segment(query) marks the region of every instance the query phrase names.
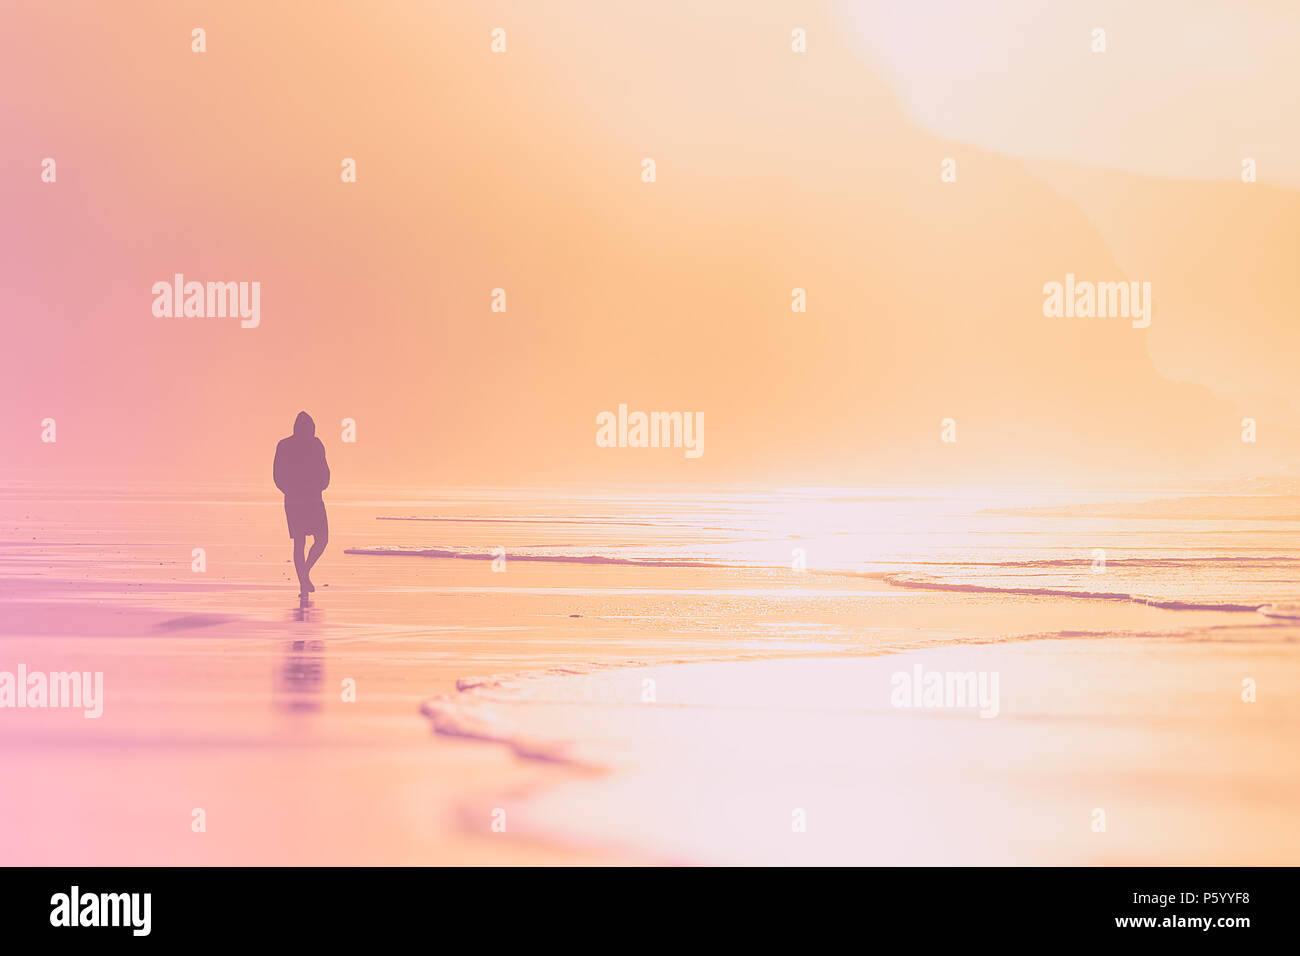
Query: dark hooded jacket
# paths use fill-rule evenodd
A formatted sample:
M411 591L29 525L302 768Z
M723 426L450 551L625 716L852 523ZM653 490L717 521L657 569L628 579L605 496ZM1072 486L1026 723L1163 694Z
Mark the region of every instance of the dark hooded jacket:
M330 475L323 444L315 435L315 425L311 417L304 411L297 416L292 436L281 440L277 445L273 469L274 482L287 499L319 499L322 491L329 487Z

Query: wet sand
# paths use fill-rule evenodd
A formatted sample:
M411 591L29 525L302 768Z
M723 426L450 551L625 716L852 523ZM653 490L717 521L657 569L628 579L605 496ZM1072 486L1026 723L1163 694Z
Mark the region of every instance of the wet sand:
M514 831L565 845L623 849L663 863L869 865L1291 865L1300 855L1300 837L1292 823L1300 798L1300 769L1290 757L1300 740L1300 662L1293 645L1246 631L1221 633L1212 641L1169 638L1006 642L862 657L810 658L596 670L580 675L535 675L479 686L428 703L426 710L441 730L506 741L524 756L606 769L601 775L558 784L505 805ZM917 671L997 676L994 708L896 706L892 694ZM1242 700L1244 678L1258 685L1254 703Z
M1257 624L1255 617L1073 600L904 590L867 578L720 569L703 579L693 570L515 564L498 574L485 563L344 555L344 548L373 543L375 507L338 508L314 603L301 610L289 579L288 544L273 535L275 503L178 502L141 513L123 505L105 525L103 503L6 501L0 516L0 669L103 671L104 716L90 721L74 710L0 710L0 753L12 782L0 792L0 863L14 864L456 864L628 862L1293 862L1295 842L1277 836L1279 813L1295 808L1295 628ZM995 655L1005 699L999 718L892 713L879 697L881 677L926 654ZM502 703L514 727L500 736L554 745L587 734L608 762L434 733L420 706L432 698L458 699L480 714L471 677L571 670L550 682L547 701ZM615 674L655 678L665 720L648 728L619 700L573 709ZM787 783L803 779L810 838L791 855ZM1094 806L1108 808L1106 841L1093 839L1088 816ZM1258 675L1259 703L1239 702L1240 677ZM863 803L864 765L889 782ZM992 839L1011 816L1027 824L1016 841ZM191 549L206 547L207 571L191 571ZM193 832L194 809L204 810L206 831ZM974 770L970 754L997 754ZM506 832L491 828L504 809Z

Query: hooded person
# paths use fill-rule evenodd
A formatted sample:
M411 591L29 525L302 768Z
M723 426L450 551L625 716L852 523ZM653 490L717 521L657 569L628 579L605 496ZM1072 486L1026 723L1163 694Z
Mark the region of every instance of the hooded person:
M319 559L328 541L328 525L322 493L329 485L330 475L323 444L315 435L314 420L304 411L299 413L294 423L293 434L278 443L274 459L273 476L276 487L283 493L289 533L294 542L294 561L303 597L316 590L309 577L310 570ZM310 534L314 539L310 552L304 555L305 539Z

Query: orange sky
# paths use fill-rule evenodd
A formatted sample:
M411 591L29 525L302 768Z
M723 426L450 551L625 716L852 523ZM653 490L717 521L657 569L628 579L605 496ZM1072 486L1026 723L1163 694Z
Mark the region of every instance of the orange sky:
M1294 51L1300 27L1286 4L998 4L982 19L960 4L828 5L734 1L652 6L582 3L315 5L119 3L99 10L59 3L6 5L0 37L0 200L6 244L0 276L7 345L0 359L4 472L106 481L136 477L260 478L300 407L315 415L339 479L363 482L514 484L655 479L706 482L1036 481L1295 473L1298 461L1300 214ZM706 453L595 447L595 416L624 402L633 408L704 412ZM1042 285L1065 277L1152 282L1154 321L1141 331L1124 319L1044 318ZM262 323L154 317L151 286L179 271L189 279L261 282ZM1240 159L1258 157L1259 183L1240 182ZM342 158L357 158L358 182L339 182ZM357 444L339 443L342 418L357 420ZM808 53L790 52L792 28L808 30ZM1090 53L1090 31L1105 26L1108 52ZM807 289L808 313L790 312L792 288ZM1258 442L1240 441L1242 417L1258 420ZM957 183L939 181L942 158L957 159ZM490 52L490 30L505 27L507 53ZM43 418L57 419L58 443L40 442ZM56 158L57 183L40 182L42 158ZM193 27L207 30L207 53L190 52ZM642 157L656 159L658 182L641 182ZM940 442L940 422L956 419L958 442ZM507 312L489 310L495 287L507 289Z

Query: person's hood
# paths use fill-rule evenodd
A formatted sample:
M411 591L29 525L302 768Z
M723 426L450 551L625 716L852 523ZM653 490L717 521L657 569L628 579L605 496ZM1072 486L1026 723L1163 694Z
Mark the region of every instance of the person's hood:
M294 423L293 434L295 438L310 438L315 436L315 425L313 420L305 411L301 411L298 415Z

